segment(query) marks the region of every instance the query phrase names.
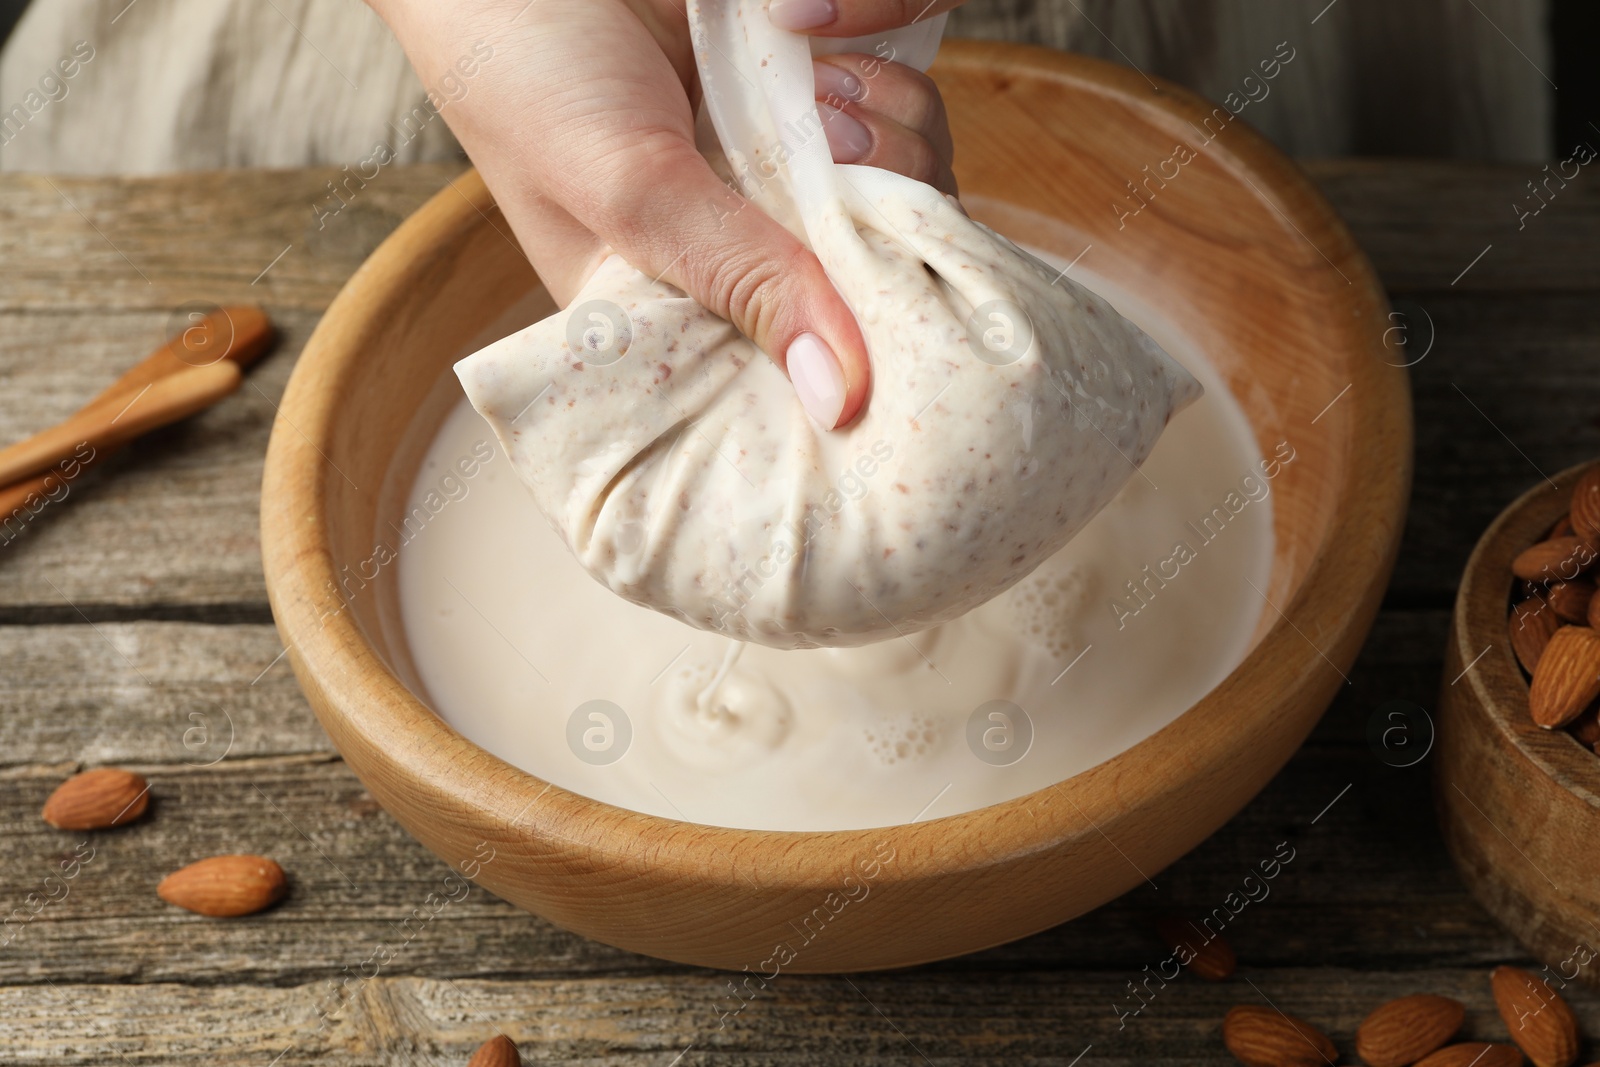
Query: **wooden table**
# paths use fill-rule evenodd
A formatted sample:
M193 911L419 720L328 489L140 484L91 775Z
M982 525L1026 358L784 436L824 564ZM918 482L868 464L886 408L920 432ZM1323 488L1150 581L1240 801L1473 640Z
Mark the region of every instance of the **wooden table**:
M1009 946L912 971L851 977L790 976L720 1029L726 976L631 955L565 933L478 890L436 912L428 902L448 872L380 810L330 747L280 658L260 574L257 493L268 429L298 351L340 285L401 218L456 173L446 167L388 168L321 229L313 218L333 169L210 174L132 181L3 176L0 188L0 439L16 439L62 417L166 335L175 309L191 301L260 301L285 331L284 343L217 409L129 448L0 552L0 906L15 918L0 937L0 1064L452 1064L498 1029L517 1040L529 1062L666 1064L1047 1063L1231 1063L1218 1038L1220 1016L1234 1003L1271 1003L1324 1025L1348 1053L1355 1024L1383 998L1426 989L1466 1001L1472 1036L1504 1039L1487 991L1488 967L1524 954L1465 893L1442 848L1431 805L1429 762L1393 768L1368 739L1391 699L1433 708L1454 581L1477 535L1505 502L1547 473L1600 451L1600 194L1585 174L1519 232L1512 208L1539 169L1335 162L1309 168L1352 225L1407 317L1416 369L1417 484L1399 570L1351 682L1303 750L1256 801L1209 841L1147 886L1079 921ZM1179 977L1128 1018L1129 987L1167 954L1149 928L1153 914L1214 909L1283 841L1296 853L1265 899L1244 908L1226 928L1242 965L1225 984ZM29 922L27 899L84 836L50 830L37 813L54 785L81 765L124 764L149 776L156 800L140 825L91 837L93 860ZM197 858L230 850L270 853L291 873L291 896L273 912L236 922L207 921L164 905L153 892L161 875ZM1572 997L1589 1032L1600 1036L1600 994Z

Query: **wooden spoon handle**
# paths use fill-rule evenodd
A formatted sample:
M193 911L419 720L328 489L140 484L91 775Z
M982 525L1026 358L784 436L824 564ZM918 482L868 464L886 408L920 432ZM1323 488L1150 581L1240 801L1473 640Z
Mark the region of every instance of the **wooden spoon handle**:
M112 407L113 415L129 397L147 385L168 376L225 359L247 368L270 347L275 335L274 329L261 309L251 306L231 306L202 315L195 313L184 328L127 371L80 410L81 414L97 406L110 406L117 397L123 399Z
M64 497L64 487L69 486L90 466L105 460L115 452L115 448L97 450L87 459L72 464L62 461L61 466L0 488L0 544L7 543L16 531L9 523L18 511L25 508L31 514L41 510L50 500Z
M89 401L79 414L115 403L113 415L144 386L170 375L223 358L247 368L270 348L277 332L260 307L244 305L219 308L206 314L193 313L184 328ZM55 469L0 487L0 524L4 524L18 509L38 510L90 467L102 463L117 451L116 447L98 448L90 459L77 463L70 474Z
M205 366L191 367L151 382L118 405L108 400L95 402L67 420L27 440L0 451L0 485L6 485L42 471L69 457L85 442L98 451L118 446L148 431L196 413L235 390L243 377L238 363L224 359Z

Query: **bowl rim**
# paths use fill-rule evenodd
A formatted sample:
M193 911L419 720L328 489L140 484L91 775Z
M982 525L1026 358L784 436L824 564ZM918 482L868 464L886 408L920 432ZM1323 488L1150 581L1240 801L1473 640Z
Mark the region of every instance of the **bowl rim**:
M1586 472L1600 467L1600 458L1576 464L1532 486L1499 513L1481 536L1465 565L1453 612L1451 634L1460 663L1469 665L1458 682L1467 682L1472 697L1500 737L1546 777L1593 808L1600 809L1600 756L1586 749L1564 729L1546 730L1533 722L1526 703L1529 686L1510 643L1508 616L1516 578L1511 574L1510 562L1524 549L1539 541L1555 522L1567 512L1573 487ZM1520 694L1521 707L1510 705L1499 696L1509 692ZM1442 678L1444 686L1457 684Z
M1330 346L1352 352L1355 378L1334 419L1347 457L1326 531L1291 600L1271 606L1280 617L1227 677L1170 724L1089 770L1030 794L986 807L920 822L853 830L791 831L742 829L691 823L627 810L579 794L520 770L464 739L404 686L367 641L351 612L320 620L317 604L338 573L321 519L327 473L314 462L315 451L340 413L336 397L375 322L393 314L413 284L440 267L438 251L492 220L494 202L474 170L451 182L391 235L345 285L306 344L275 421L263 478L262 545L269 597L296 676L325 698L311 701L340 749L357 743L441 801L476 818L570 847L648 863L656 871L730 883L755 880L764 888L825 889L837 883L838 873L815 857L865 854L885 838L894 841L898 858L883 874L887 881L918 883L965 868L999 866L1093 833L1128 812L1156 803L1204 770L1220 774L1241 754L1240 723L1261 727L1278 701L1265 698L1264 676L1275 673L1304 692L1332 695L1341 680L1313 678L1323 659L1343 676L1361 646L1396 557L1411 481L1411 412L1406 374L1387 362L1379 331L1356 324L1386 322L1389 306L1375 274L1345 225L1297 166L1242 122L1225 144L1216 141L1207 150L1293 228L1325 237L1317 251L1350 287L1350 321L1330 323ZM1210 114L1218 104L1107 62L1033 46L950 40L941 51L942 63L987 63L1156 110L1178 131ZM1128 768L1151 759L1189 774L1126 774ZM953 857L942 847L957 830L969 847ZM301 645L295 638L320 626L324 637Z

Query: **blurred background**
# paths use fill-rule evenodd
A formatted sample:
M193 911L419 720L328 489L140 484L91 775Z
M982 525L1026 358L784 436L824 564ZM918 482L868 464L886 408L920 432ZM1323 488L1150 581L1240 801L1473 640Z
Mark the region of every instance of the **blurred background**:
M1600 66L1595 57L1600 5L1590 0L972 0L952 16L950 34L1031 42L1100 56L1179 83L1220 102L1232 91L1252 100L1243 118L1298 156L1407 156L1510 162L1564 158L1580 141L1600 145ZM0 0L0 170L88 174L144 174L238 166L294 166L355 161L424 99L422 87L378 18L356 0ZM461 154L443 123L432 123L398 152L398 162L445 161ZM1293 65L1268 84L1255 76L1282 43L1294 51Z

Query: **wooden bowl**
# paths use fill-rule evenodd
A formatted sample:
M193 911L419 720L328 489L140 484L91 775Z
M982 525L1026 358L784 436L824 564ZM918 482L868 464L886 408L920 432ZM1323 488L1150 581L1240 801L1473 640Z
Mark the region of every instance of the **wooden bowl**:
M1540 539L1568 509L1574 485L1591 464L1583 464L1540 484L1509 506L1483 534L1467 564L1454 609L1441 686L1435 792L1447 846L1465 882L1477 900L1534 953L1564 976L1600 986L1600 970L1580 965L1600 947L1600 758L1563 730L1547 731L1533 724L1529 710L1529 687L1510 645L1507 618L1514 579L1510 569L1513 557Z
M818 972L903 966L980 949L1058 924L1112 899L1187 852L1240 809L1282 766L1323 712L1367 633L1393 563L1410 485L1411 431L1407 379L1386 357L1387 304L1368 264L1337 217L1297 168L1241 123L1186 92L1100 61L1011 44L949 42L933 72L948 100L962 186L973 214L1015 237L1073 258L1090 245L1094 273L1120 285L1159 284L1166 320L1213 356L1251 419L1264 455L1286 440L1298 456L1274 484L1276 551L1258 643L1231 676L1169 726L1113 759L1054 787L981 810L913 825L843 832L763 832L701 826L625 811L569 792L511 766L460 737L402 684L405 650L365 582L383 583L384 483L393 456L415 455L405 430L450 362L537 284L481 182L466 175L407 220L348 283L308 343L284 398L267 457L262 506L265 571L276 618L298 680L335 744L378 801L429 848L495 893L570 930L655 957L719 967ZM1161 187L1152 181L1136 216L1128 187L1210 129L1222 132Z

